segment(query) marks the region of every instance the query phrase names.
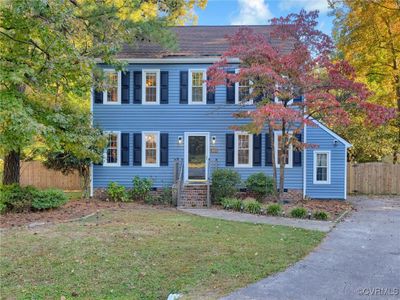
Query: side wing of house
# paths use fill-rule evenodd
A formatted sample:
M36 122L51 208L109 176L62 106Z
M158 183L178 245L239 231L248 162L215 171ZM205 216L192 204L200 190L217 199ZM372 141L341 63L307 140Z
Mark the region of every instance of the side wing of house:
M346 199L347 163L347 148L351 146L349 143L319 122L315 121L315 127L308 126L306 130L307 142L309 144L316 145L316 148L307 149L305 152L306 159L305 186L305 195L311 198L322 199Z

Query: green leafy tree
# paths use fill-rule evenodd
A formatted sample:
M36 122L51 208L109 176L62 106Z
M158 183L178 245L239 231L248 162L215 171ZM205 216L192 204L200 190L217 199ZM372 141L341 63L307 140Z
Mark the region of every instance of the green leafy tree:
M206 0L169 0L151 1L133 0L129 1L121 0L110 1L106 0L51 0L47 1L37 0L2 0L0 6L0 154L4 159L4 167L3 184L19 183L19 160L25 157L27 150L37 143L53 143L59 130L52 128L55 115L49 116L65 105L74 105L83 107L89 114L90 87L94 84L93 80L97 78L97 86L101 85L101 74L97 74L96 65L98 58L105 63L115 65L117 69L123 68L123 64L114 58L125 43L132 44L145 40L158 42L167 47L174 47L173 35L167 29L167 25L180 24L188 21L195 6L205 7Z

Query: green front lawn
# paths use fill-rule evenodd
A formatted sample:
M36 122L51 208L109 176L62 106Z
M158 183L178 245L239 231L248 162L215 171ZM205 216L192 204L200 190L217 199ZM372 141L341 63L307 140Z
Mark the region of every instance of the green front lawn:
M165 299L170 292L184 293L189 298L216 298L271 274L283 270L303 257L320 243L325 234L318 232L277 226L261 225L223 221L188 215L172 210L164 210L149 208L132 209L103 212L99 219L92 217L84 221L29 229L11 229L1 232L0 293L2 299L59 299L63 296L69 299Z

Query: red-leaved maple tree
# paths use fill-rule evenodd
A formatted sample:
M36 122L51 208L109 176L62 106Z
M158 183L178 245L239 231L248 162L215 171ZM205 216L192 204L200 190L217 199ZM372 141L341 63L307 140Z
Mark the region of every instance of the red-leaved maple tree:
M242 28L235 34L229 37L230 47L215 64L208 69L208 86L212 89L219 85L230 85L238 83L249 88L241 92L241 104L248 105L251 100L254 105L235 114L237 118L249 118L249 124L231 127L253 133L259 133L263 128L267 128L270 138L277 130L281 136L278 140L279 155L278 162L272 154L273 175L275 182L279 182L279 200L284 192L285 166L290 147L299 150L309 147L318 147L318 145L311 145L295 137L303 131L304 126L315 126L314 119L330 126L350 124L349 114L353 110L362 111L368 116L367 121L372 126L380 126L395 116L395 111L367 102L370 93L362 83L356 82L353 68L345 61L332 59L334 45L330 37L317 29L318 11L307 12L303 10L296 14L291 14L286 17L275 18L270 21L270 27L267 34L257 33L248 28ZM233 58L239 59L238 67L240 71L236 73L226 72L230 67L229 61ZM271 146L275 149L274 138L271 138ZM279 166L279 181L277 177L278 170Z

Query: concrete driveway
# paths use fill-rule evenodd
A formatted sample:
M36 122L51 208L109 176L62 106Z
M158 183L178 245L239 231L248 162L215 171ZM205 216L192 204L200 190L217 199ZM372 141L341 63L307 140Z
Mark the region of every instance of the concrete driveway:
M359 197L350 199L355 205L358 210L331 231L321 245L303 260L283 272L267 278L231 294L222 299L264 299L268 300L281 299L304 299L309 300L318 299L400 299L400 198L377 198Z

